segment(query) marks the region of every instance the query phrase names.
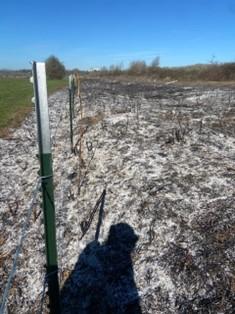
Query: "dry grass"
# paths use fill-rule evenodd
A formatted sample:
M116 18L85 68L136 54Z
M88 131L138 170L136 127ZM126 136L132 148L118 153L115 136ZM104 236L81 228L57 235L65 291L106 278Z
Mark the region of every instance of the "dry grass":
M94 116L90 116L82 118L79 122L79 124L85 126L89 126L94 125L98 123L104 119L104 114L102 113L100 113Z

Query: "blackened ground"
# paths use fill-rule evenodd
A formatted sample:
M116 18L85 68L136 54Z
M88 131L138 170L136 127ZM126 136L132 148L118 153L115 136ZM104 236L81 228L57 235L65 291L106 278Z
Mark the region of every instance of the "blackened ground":
M70 154L68 110L68 94L60 91L49 98L52 133L55 137L53 148L55 194L57 215L58 245L61 289L69 289L69 281L77 264L94 240L98 221L98 212L95 213L88 231L84 233L94 207L105 187L106 195L103 218L99 236L98 257L107 249L106 242L111 226L121 223L128 224L138 236L138 241L131 254L132 282L135 286L142 313L212 313L234 313L235 299L234 233L235 229L234 194L235 180L235 93L231 88L138 83L99 79L83 80L81 87L81 96L85 117L80 121L79 101L76 97L74 128L77 156ZM1 238L2 244L0 257L1 277L1 294L11 265L11 257L17 243L16 237L25 218L25 210L37 169L35 130L35 118L33 113L10 139L0 141L1 167L2 175L0 180L1 194ZM20 261L19 268L9 299L8 308L12 313L31 313L39 307L43 281L44 248L42 238L43 229L39 206L35 204L35 213ZM113 254L114 265L121 264L119 257ZM84 133L81 148L79 140L81 126ZM65 311L71 304L64 301ZM78 157L82 146L82 160ZM83 283L85 291L89 281Z

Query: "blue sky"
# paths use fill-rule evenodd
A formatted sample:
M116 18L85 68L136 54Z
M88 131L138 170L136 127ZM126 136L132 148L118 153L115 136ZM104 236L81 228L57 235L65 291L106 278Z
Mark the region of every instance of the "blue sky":
M235 61L235 0L82 0L58 1L42 0L14 0L1 2L0 10L0 68L9 68L14 69L29 68L29 60L41 61L53 53L62 60L67 68L77 67L84 69L122 63L125 67L132 60L144 60L149 63L155 56L160 56L161 66L176 66L199 63L205 63L212 59L213 54L219 62Z

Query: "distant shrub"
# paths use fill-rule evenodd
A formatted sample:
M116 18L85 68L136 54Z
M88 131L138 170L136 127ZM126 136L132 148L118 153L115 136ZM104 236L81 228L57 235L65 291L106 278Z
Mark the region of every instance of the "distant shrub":
M123 69L122 65L112 65L108 68L104 67L99 71L99 74L104 76L107 75L142 75L148 76L154 79L165 80L198 81L230 81L235 80L235 62L225 63L220 63L212 61L208 64L198 64L189 66L175 67L160 67L160 58L156 56L150 64L151 65L146 65L146 61L139 60L131 62L128 69Z
M131 62L128 70L129 74L142 74L146 72L147 66L145 61L139 60L137 61L135 61Z
M65 67L64 66L58 58L54 56L50 56L46 61L46 65L47 77L50 79L63 79L66 73Z
M158 56L156 57L152 60L151 65L150 67L153 68L159 68L160 64L160 57Z
M235 80L235 63L225 63L221 65L223 76L223 80Z
M119 65L111 65L109 69L109 72L113 75L118 75L122 73L122 64L117 64Z

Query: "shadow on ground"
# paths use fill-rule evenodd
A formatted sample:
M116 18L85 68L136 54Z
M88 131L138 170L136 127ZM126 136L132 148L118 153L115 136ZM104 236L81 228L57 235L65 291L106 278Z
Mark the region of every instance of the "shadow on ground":
M61 291L62 309L62 313L97 314L125 314L130 313L141 314L141 310L139 302L139 298L133 275L133 269L131 255L138 238L133 229L127 223L121 223L111 226L108 238L105 244L101 245L96 241L90 242L81 254L70 276L65 283Z

